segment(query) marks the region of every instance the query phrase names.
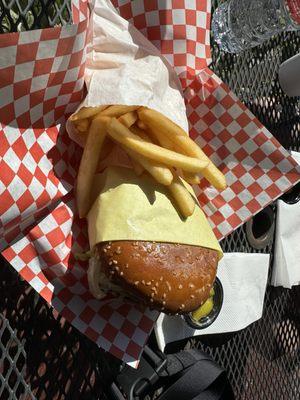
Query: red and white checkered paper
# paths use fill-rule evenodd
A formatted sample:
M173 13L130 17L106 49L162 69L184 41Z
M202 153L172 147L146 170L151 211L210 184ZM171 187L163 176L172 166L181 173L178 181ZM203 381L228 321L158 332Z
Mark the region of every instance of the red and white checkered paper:
M86 1L73 1L73 18L76 25L35 31L1 35L0 48L0 220L0 249L11 264L43 297L73 325L104 349L135 367L158 314L129 303L111 297L101 301L94 299L88 291L85 262L74 261L74 252L88 249L88 241L85 222L78 220L74 203L73 187L81 151L69 138L64 129L65 117L75 109L82 97L87 20ZM210 26L210 0L116 0L112 1L123 17L129 20L154 43L179 74L186 102L191 135L226 174L229 187L221 193L211 188L205 180L196 189L200 202L220 240L300 180L299 170L291 157L272 136L208 67L210 60L209 30Z

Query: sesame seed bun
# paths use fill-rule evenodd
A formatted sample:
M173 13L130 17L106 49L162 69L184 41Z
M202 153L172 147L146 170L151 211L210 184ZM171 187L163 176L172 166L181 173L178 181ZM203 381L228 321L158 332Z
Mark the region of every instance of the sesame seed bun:
M218 261L218 255L216 251L200 247L181 244L163 243L137 241L117 241L113 242L106 242L98 244L95 249L97 262L102 271L112 284L117 285L125 292L152 308L171 314L191 312L201 306L208 298L215 279Z

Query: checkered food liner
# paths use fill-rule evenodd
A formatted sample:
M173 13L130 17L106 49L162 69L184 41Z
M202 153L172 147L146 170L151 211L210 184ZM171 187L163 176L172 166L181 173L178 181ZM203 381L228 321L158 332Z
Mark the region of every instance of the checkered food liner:
M88 290L85 262L75 261L73 253L89 248L85 222L77 219L73 189L81 151L75 143L71 142L64 128L66 116L75 110L82 98L87 28L86 1L73 1L74 25L35 31L1 35L0 48L0 212L1 250L3 255L30 285L71 323L101 347L135 367L158 313L143 310L130 303L111 298L100 301L93 298ZM218 238L222 238L299 181L299 169L284 149L235 96L208 68L210 60L209 30L210 24L210 2L194 0L134 0L113 1L121 15L129 21L153 43L174 68L180 80L186 102L191 135L205 150L226 174L229 187L220 194L203 181L195 190Z

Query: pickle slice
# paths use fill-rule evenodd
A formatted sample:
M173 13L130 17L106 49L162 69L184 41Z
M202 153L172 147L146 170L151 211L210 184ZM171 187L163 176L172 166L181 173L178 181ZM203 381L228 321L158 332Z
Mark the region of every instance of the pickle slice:
M212 310L214 305L212 296L206 300L206 301L202 306L193 312L192 313L192 317L195 321L199 321L203 318L209 315Z

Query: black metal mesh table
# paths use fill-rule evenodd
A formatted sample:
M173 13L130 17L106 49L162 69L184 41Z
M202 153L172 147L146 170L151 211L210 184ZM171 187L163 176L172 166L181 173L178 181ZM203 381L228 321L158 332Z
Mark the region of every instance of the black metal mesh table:
M47 305L13 270L2 258L0 266L0 399L104 399L106 388L120 368L119 361L101 351ZM232 334L204 336L171 344L167 347L166 352L174 352L187 347L198 347L211 354L218 363L226 368L237 399L242 400L254 399L265 400L298 399L300 394L300 286L290 290L268 286L262 319L243 330ZM300 151L300 127L299 114L300 102L298 98L288 99L281 90L276 76L280 63L298 52L300 47L300 33L285 33L252 50L237 56L220 53L214 42L212 68L235 92L286 148ZM69 0L3 0L0 4L0 32L19 31L67 23L71 19ZM224 251L256 252L247 239L246 230L243 226L221 242ZM258 251L272 254L273 243ZM150 337L150 345L155 346L155 337ZM214 8L219 1L213 1Z

